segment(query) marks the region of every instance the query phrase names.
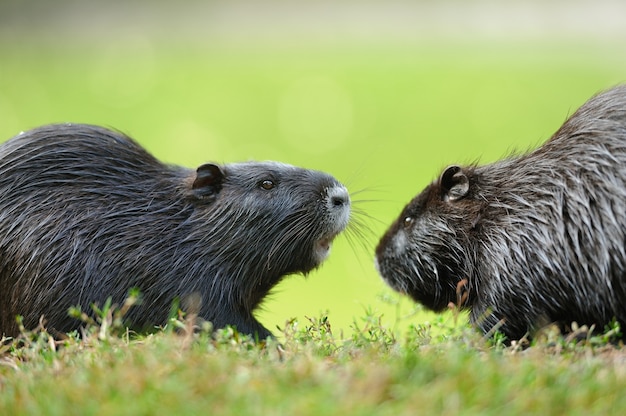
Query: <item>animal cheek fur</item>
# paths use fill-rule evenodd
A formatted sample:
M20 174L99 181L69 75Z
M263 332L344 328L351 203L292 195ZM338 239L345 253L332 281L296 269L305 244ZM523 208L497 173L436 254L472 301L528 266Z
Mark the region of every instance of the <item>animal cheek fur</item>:
M407 234L404 230L400 229L396 233L392 238L389 247L392 253L396 256L400 256L406 253L409 240Z

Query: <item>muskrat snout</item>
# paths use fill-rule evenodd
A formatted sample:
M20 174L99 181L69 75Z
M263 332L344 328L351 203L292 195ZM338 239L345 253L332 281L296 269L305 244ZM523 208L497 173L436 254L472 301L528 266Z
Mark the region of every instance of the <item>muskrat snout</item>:
M351 204L350 197L347 189L342 185L339 184L327 189L326 198L326 206L332 223L336 225L336 228L332 231L335 236L345 229L349 221Z
M341 233L347 226L349 221L351 203L348 191L341 183L326 189L326 194L324 198L328 219L329 231L319 239L315 246L316 251L315 254L318 264L322 262L329 256L333 241L337 235Z

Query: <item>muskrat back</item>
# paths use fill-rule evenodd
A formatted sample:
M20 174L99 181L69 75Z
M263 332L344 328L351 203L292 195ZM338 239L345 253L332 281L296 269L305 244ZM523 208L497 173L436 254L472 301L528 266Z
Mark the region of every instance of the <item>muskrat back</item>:
M564 327L573 323L594 325L601 330L615 318L623 326L626 322L626 86L619 86L589 100L568 119L549 141L532 152L482 166L452 166L408 204L380 241L376 251L377 267L383 277L391 286L437 312L461 301L461 307L470 309L470 319L487 333L498 324L509 339L517 339L547 323L554 322Z
M75 124L45 126L19 135L0 146L0 334L13 335L17 334L16 315L22 315L26 328L35 327L42 315L52 330L64 332L76 329L81 323L68 316L68 309L77 304L87 311L91 303L103 304L108 297L119 305L132 287L141 291L141 303L129 311L127 318L132 327L140 329L165 324L173 301L199 295L199 316L212 322L217 328L232 324L240 331L264 338L271 334L251 314L272 287L289 273L306 273L320 265L329 252L332 241L346 226L350 215L350 199L345 187L328 174L275 162L250 162L221 165L206 163L195 170L163 164L127 136L101 127Z

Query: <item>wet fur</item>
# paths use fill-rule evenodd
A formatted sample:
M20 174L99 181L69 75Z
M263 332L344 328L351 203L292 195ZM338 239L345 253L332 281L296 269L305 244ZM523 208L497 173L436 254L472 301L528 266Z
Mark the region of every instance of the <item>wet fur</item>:
M626 316L626 86L619 86L589 100L541 147L530 153L483 166L451 167L406 206L398 219L382 238L377 249L377 266L384 279L394 288L409 295L429 308L438 311L457 301L457 285L466 278L467 298L462 307L470 309L470 319L486 333L501 322L501 330L511 339L518 339L545 323L554 322L566 327L572 323L595 325L600 330L615 317L625 327Z
M321 238L334 236L345 227L349 210L349 200L344 188L331 175L273 162L206 165L195 170L162 164L127 136L100 127L81 125L51 125L18 135L0 147L0 334L16 335L15 315L22 314L26 328L34 328L42 315L52 330L64 332L77 328L80 323L68 316L68 307L79 305L88 312L92 302L102 305L108 296L119 305L133 286L139 288L142 296L140 305L129 310L127 318L133 328L141 329L165 324L173 301L178 298L183 301L192 294L200 294L199 316L212 322L216 328L232 325L242 332L264 338L271 334L251 315L270 289L289 273L305 273L318 266L322 259L316 257L315 246ZM275 186L267 191L259 185L270 179ZM329 190L340 193L339 200L329 201Z

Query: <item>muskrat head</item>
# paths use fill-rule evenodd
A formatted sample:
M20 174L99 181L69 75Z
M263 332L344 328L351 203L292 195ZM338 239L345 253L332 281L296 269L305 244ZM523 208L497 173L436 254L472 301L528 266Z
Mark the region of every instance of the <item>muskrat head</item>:
M472 201L471 172L463 171L459 166L451 166L444 171L438 180L431 184L410 202L380 240L376 250L376 267L383 278L393 289L411 296L414 300L435 311L440 311L446 308L451 302L457 303L457 287L463 278L467 278L465 271L469 269L471 259L468 254L469 234L475 225L476 203Z
M199 205L206 204L202 213L205 223L212 225L207 230L214 256L221 256L224 265L230 265L231 269L250 278L256 276L257 285L270 284L266 276L276 277L295 272L306 273L320 265L329 254L333 240L347 226L350 215L350 199L347 189L329 174L274 162L248 162L225 165L221 167L214 164L207 164L198 168L192 188Z

